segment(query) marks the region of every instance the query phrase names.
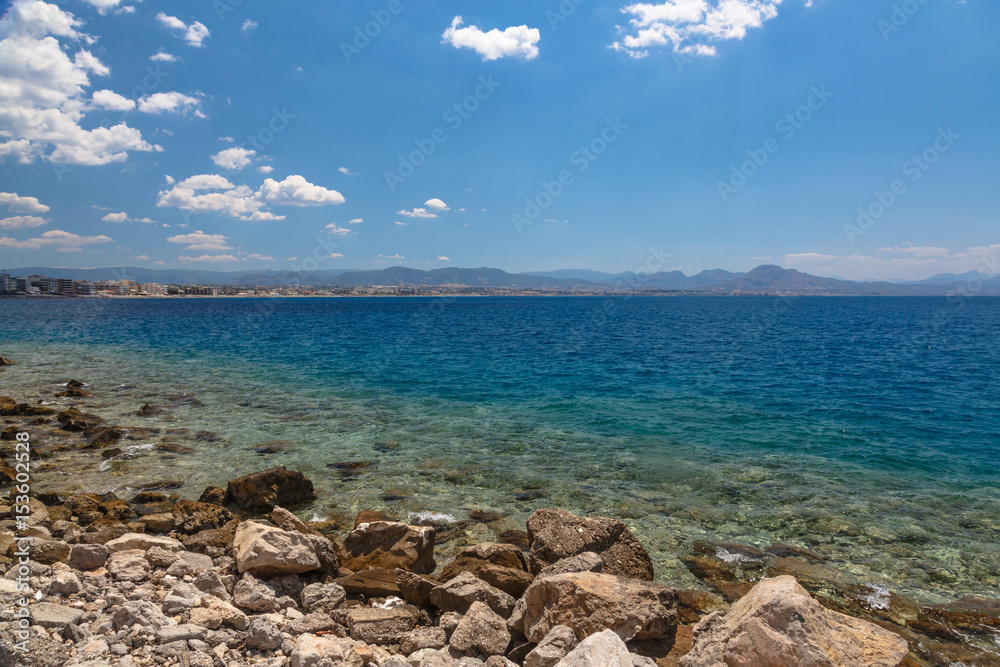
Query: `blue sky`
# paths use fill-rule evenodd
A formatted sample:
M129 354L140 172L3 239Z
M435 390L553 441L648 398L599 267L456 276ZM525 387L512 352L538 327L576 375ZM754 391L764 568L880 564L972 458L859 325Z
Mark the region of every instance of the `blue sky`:
M132 265L230 270L490 266L516 271L588 268L599 270L749 268L765 262L845 278L919 278L945 271L1000 271L998 82L1000 5L984 0L914 0L864 3L839 0L680 0L634 4L601 0L473 3L401 0L276 3L240 1L16 0L0 22L0 267Z

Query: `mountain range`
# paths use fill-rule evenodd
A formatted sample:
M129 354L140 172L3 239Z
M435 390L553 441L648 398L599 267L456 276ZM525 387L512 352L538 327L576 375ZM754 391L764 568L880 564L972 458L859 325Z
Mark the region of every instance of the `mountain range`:
M761 265L746 273L736 273L720 269L708 270L689 276L679 271L639 274L628 272L614 274L583 269L512 274L496 268L448 268L425 270L396 266L378 270L333 270L309 272L258 271L250 273L243 271L222 272L193 269L149 269L138 267L120 267L81 269L27 267L7 271L11 275L23 277L36 274L75 280L130 280L145 283L273 287L302 285L322 287L403 286L463 286L471 288L497 288L550 291L663 291L721 295L783 294L850 295L929 295L968 292L983 295L1000 295L1000 277L973 272L962 274L939 274L922 281L879 281L861 282L821 277L774 265Z

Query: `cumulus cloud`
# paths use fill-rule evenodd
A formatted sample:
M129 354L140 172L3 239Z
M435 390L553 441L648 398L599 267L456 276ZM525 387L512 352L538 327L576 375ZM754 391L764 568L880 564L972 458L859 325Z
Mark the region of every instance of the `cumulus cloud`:
M331 223L325 227L329 234L338 235L346 235L351 233L351 230L347 228L341 228L335 223Z
M169 113L185 114L190 112L199 117L205 117L199 108L201 103L200 99L177 92L167 92L163 93L157 93L141 98L138 102L138 108L141 112L154 114Z
M185 40L190 46L201 47L205 39L210 36L210 32L206 26L197 21L190 24L186 24L177 17L167 15L163 12L159 12L156 17L157 21L171 30Z
M258 167L257 171L262 174L268 174L274 171L273 167L269 165L263 165Z
M240 147L232 147L234 148L225 149L211 156L211 158L218 167L229 170L239 170L249 165L256 155L256 151Z
M484 33L479 27L473 26L463 27L463 18L456 15L449 28L442 34L443 42L457 48L471 48L483 57L484 62L510 56L519 57L529 61L537 57L539 53L537 45L540 39L540 31L536 28L529 28L525 25L508 27L503 32L496 28Z
M714 56L717 52L715 43L733 39L742 40L748 29L759 28L767 21L776 17L782 0L667 0L661 3L637 3L626 6L620 11L630 18L628 27L619 27L625 36L611 45L613 49L623 52L634 58L642 58L648 55L651 48L666 48L676 53L692 56Z
M29 196L21 196L15 193L0 192L0 205L7 206L10 211L16 213L44 213L49 211L50 207L40 203L37 198Z
M351 220L350 221L349 219L348 224L359 224L363 223L363 218L356 218Z
M250 254L244 257L245 260L274 261L272 256L256 253Z
M424 208L415 208L410 211L404 210L397 211L397 214L413 218L438 218L437 214L431 212Z
M87 131L80 126L85 114L102 103L124 107L123 98L99 91L96 98L87 94L92 76L108 77L111 70L87 49L78 47L80 42L93 43L96 39L78 31L83 23L72 14L41 0L16 0L0 19L0 140L0 160L14 159L24 164L43 159L63 164L99 165L126 160L130 151L158 151L163 149L144 140L140 131L121 123L112 127L97 127Z
M258 26L257 22L246 18L240 29L245 33L249 34L249 33L254 31Z
M280 182L269 178L265 180L259 190L255 191L246 185L237 186L221 175L203 174L190 177L179 182L167 182L172 188L158 192L157 207L173 207L191 211L206 212L219 212L248 221L282 220L285 216L277 216L266 209L270 205L293 206L320 206L340 204L345 201L340 193L310 183L301 175L292 175Z
M37 227L45 224L49 221L42 217L28 215L30 216L14 216L3 219L0 219L0 229L24 229Z
M447 204L440 199L436 198L432 198L425 202L425 206L429 208L442 211L446 211L450 210Z
M95 91L91 96L91 100L95 107L116 111L130 111L135 108L136 104L134 101L107 89Z
M284 180L279 182L269 178L264 181L258 193L259 198L263 201L275 205L308 206L334 205L344 203L345 199L339 192L309 183L300 175L290 175Z
M13 249L39 249L52 246L58 250L78 250L82 245L107 243L113 240L105 235L87 237L60 230L52 230L44 233L39 237L22 241L8 237L0 237L0 248Z
M86 2L95 7L100 14L105 14L108 10L116 8L123 0L85 0ZM127 7L122 9L128 10Z
M101 220L105 222L119 223L123 223L128 221L129 219L127 214L123 212L117 213L110 213L102 217Z
M185 250L206 251L219 251L233 249L228 244L228 237L220 234L206 234L200 230L193 233L173 236L167 239L168 243L185 244Z
M177 61L177 57L161 49L160 51L150 57L150 61L161 62L173 62Z

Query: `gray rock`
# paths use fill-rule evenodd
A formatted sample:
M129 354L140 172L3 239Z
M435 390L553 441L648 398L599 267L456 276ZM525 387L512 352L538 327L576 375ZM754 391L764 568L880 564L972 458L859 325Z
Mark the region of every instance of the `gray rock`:
M582 641L560 661L556 663L556 667L628 667L633 667L633 662L626 645L618 635L610 630L605 630L589 636Z
M128 628L136 624L146 627L151 627L156 630L171 623L167 617L156 607L151 603L145 600L130 600L114 606L111 616L115 629Z
M314 583L305 587L300 594L300 600L304 609L308 612L316 611L330 613L339 607L346 598L346 593L342 586L335 583L324 584L320 583Z
M62 571L56 573L51 579L47 588L47 592L51 595L68 596L82 591L82 585L79 579L73 572Z
M578 638L572 629L563 625L556 625L551 629L532 651L528 653L524 660L524 667L553 667L578 645Z
M399 643L401 637L414 628L415 620L412 613L405 609L385 609L356 607L348 611L348 626L352 639L371 644L388 644Z
M285 531L273 526L254 522L245 522L240 524L236 531L233 544L238 569L242 573L248 572L257 576L266 577L284 574L294 574L319 569L320 563L309 540L300 533Z
M156 546L168 551L179 552L184 551L183 543L170 538L140 533L126 533L120 537L107 542L105 546L110 554L128 550L141 550L145 552Z
M108 559L106 566L109 573L118 581L125 581L136 582L145 580L150 575L150 568L143 551L137 550L127 550L113 553Z
M264 616L259 616L253 620L250 624L246 641L248 647L266 651L270 651L279 647L282 639L281 634L278 628L271 620Z
M198 575L211 570L214 566L212 560L209 556L186 551L179 554L179 557L168 568L166 573L173 576L180 577L188 575Z
M46 628L63 628L71 624L79 624L84 615L83 610L45 602L39 602L29 606L34 624Z
M194 639L204 640L208 634L208 629L199 625L189 624L169 626L162 627L156 632L158 644L167 644Z
M505 654L511 640L511 634L507 628L506 621L483 602L474 601L451 636L449 643L451 647L468 655L474 655L478 652L488 656Z
M447 645L448 639L447 634L444 628L433 626L435 627L420 627L403 634L400 638L400 651L407 655L426 648L439 649Z
M408 656L407 661L410 667L455 667L455 660L447 648L437 649L431 649L422 649Z
M272 589L246 572L234 588L233 601L236 606L256 612L269 613L277 610L277 600Z
M586 552L560 560L542 569L515 604L514 608L508 622L508 626L523 633L523 618L527 605L528 596L533 587L541 583L544 579L561 574L584 572L601 572L603 564L599 555L592 552Z
M232 598L219 574L213 571L209 571L198 575L194 580L193 584L198 590L226 601L230 601Z

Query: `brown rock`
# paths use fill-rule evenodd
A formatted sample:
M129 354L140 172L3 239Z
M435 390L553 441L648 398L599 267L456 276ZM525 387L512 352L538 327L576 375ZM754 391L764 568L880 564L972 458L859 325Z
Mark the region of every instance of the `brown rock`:
M74 432L80 432L95 428L103 422L102 418L96 415L83 413L73 407L57 414L56 418L63 430Z
M92 432L81 448L87 449L105 447L115 443L123 437L122 431L115 427L109 427L105 428L100 428Z
M395 572L395 581L401 597L412 604L419 606L428 606L430 602L429 595L433 589L440 585L439 581L427 575L420 575L397 568Z
M678 604L679 622L683 624L693 624L709 613L716 611L725 611L730 607L723 598L711 592L697 589L690 590L678 590Z
M526 609L517 629L522 629L529 641L538 642L556 625L565 625L573 629L580 640L605 629L613 630L623 641L660 639L673 636L678 622L677 595L674 589L657 584L605 574L583 572L556 575L536 581L525 595Z
M531 574L523 570L499 566L487 561L461 556L444 568L440 576L442 582L448 582L462 572L470 572L480 579L507 593L516 599L521 597L534 578Z
M511 641L511 636L504 619L493 611L489 606L482 602L476 601L471 605L451 636L449 643L452 648L472 656L481 653L488 656L503 655L506 651Z
M341 565L355 571L371 568L381 568L393 570L397 567L421 574L431 573L436 567L433 556L435 533L434 528L410 526L404 523L380 521L360 524L345 537L342 543L337 543Z
M220 487L207 487L200 496L199 502L218 505L225 505L226 491Z
M371 598L378 597L399 596L402 592L397 583L396 573L391 570L376 568L372 568L337 579L337 583L346 591L351 594L360 595Z
M600 517L594 518L579 517L563 509L542 509L533 513L527 522L530 544L530 568L533 573L537 573L544 567L564 558L586 552L594 552L601 556L604 573L650 581L654 578L652 562L643 546L623 522L613 519Z
M502 567L527 571L529 570L524 554L521 548L513 544L484 542L467 547L460 552L461 556L483 560Z
M385 522L395 522L396 520L380 512L369 510L361 510L357 515L354 524L355 529L362 523Z
M430 602L443 611L452 611L464 613L477 601L485 603L495 612L504 618L510 618L516 600L508 594L490 585L468 572L462 572L452 580L432 590L429 595Z
M227 490L227 498L243 509L251 511L270 511L275 505L288 506L310 501L316 498L312 482L301 473L289 471L283 467L277 467L255 473L230 481Z
M789 575L759 582L748 595L734 604L727 614L713 613L699 622L694 631L695 643L693 650L680 660L681 667L782 667L789 665L897 667L908 653L907 643L899 636L863 620L852 618L824 608Z
M218 505L187 500L180 500L174 506L172 512L176 528L190 534L210 529L217 529L229 522L234 516L226 509Z

